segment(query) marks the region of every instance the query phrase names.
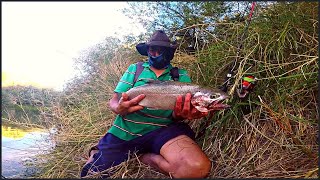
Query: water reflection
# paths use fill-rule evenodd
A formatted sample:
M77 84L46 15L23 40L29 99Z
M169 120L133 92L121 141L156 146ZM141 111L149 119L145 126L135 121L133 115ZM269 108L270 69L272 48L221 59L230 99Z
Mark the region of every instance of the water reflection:
M51 137L49 130L47 130L36 128L29 129L15 128L8 126L2 125L2 175L7 178L20 178L32 176L35 171L35 168L31 166L26 166L26 162L33 163L35 155L40 154L46 153L54 147L54 143Z

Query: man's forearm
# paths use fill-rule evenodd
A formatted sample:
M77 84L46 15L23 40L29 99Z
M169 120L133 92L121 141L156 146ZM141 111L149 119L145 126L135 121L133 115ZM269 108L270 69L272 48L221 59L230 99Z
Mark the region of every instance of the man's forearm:
M185 119L181 116L176 116L174 112L172 114L172 120L178 122L176 121L181 121Z

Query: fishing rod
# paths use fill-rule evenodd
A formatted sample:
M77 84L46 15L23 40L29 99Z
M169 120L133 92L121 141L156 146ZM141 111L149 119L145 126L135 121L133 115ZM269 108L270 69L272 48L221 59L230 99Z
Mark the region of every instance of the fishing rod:
M256 2L252 2L251 9L244 29L242 34L240 38L240 42L237 47L236 57L232 64L232 65L228 73L227 74L224 82L220 88L222 91L226 92L228 91L228 87L231 86L231 80L234 76L234 72L237 65L238 58L241 50L243 46L244 40L246 38L243 38L247 35L248 29L248 28L250 25L254 9ZM243 77L243 81L242 82L240 91L238 91L238 94L240 98L242 98L246 96L248 94L249 90L252 90L255 84L255 80L256 78L252 75L248 75L250 76Z
M227 75L226 74L226 79L222 86L220 88L222 91L227 92L228 90L228 86L232 85L231 84L231 77L232 79L234 75L234 71L236 67L238 59L238 55L240 54L240 50L242 49L244 37L247 33L249 25L250 25L252 16L256 2L253 2L251 6L251 8L249 16L244 30L241 36L240 41L237 48L236 58L233 63ZM240 98L244 98L253 88L255 84L255 79L256 79L253 75L249 75L244 77L243 78L241 86L241 89L237 91L238 95ZM198 134L196 138L199 138L203 136L205 132L205 130ZM211 119L213 115L212 111L211 113L210 111L208 119ZM210 122L211 121L207 121L205 127L208 127Z

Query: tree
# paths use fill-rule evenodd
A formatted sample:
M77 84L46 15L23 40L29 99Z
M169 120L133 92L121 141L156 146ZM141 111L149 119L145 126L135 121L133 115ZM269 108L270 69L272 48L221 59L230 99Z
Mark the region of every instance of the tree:
M190 1L182 2L128 2L130 8L126 8L123 10L124 14L134 19L145 27L146 27L148 32L151 33L156 29L162 29L167 31L170 36L182 41L178 43L180 44L182 49L196 49L197 43L201 43L203 39L200 27L194 25L203 24L208 24L213 23L217 21L226 14L230 12L233 3L220 1L210 2L188 2ZM208 25L204 28L208 31L211 31L213 28Z

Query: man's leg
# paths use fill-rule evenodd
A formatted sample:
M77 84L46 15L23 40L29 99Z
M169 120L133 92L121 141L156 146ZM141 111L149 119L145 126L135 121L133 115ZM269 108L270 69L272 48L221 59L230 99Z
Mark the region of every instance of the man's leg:
M130 145L130 143L126 141L120 139L113 135L109 133L107 133L104 137L99 140L98 149L100 150L91 150L89 159L83 167L79 176L84 177L88 175L99 174L104 178L109 176L114 173L112 172L108 172L100 173L108 169L113 166L115 166L126 160L127 160L129 151L130 152L134 152L135 147Z
M160 155L154 154L152 153L144 154L140 159L143 163L147 164L155 168L164 173L169 174L175 178L201 178L205 177L209 174L211 167L211 162L198 145L192 139L185 135L180 135L170 140L163 145L160 150Z

